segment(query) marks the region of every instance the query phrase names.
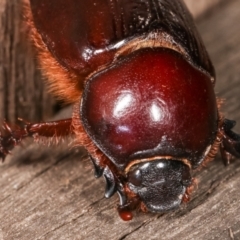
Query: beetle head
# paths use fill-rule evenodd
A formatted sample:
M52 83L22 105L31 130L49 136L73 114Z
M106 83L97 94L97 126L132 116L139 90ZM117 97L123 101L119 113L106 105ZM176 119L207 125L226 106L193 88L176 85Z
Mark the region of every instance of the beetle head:
M148 210L152 212L163 212L177 208L180 204L185 193L187 187L191 184L191 180L192 180L189 167L182 162L181 161L164 159L156 159L153 161L140 163L133 165L127 175L128 181L127 180L129 189L139 196L141 200Z

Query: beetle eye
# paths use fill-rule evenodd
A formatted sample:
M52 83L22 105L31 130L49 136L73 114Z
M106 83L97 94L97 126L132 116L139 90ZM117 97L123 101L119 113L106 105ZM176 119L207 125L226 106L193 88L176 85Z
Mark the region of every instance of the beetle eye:
M129 171L128 178L128 182L136 186L140 186L142 183L142 175L141 170L137 169L134 170L130 172Z

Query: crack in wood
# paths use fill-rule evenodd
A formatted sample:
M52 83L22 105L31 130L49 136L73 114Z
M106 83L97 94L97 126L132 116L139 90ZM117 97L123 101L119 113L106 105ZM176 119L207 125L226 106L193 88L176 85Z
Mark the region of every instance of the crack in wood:
M146 222L146 220L140 225L136 228L134 229L130 232L124 235L117 240L125 240L127 237L136 232L141 228L142 228L142 227L147 225L157 219L150 219L152 220L147 220Z

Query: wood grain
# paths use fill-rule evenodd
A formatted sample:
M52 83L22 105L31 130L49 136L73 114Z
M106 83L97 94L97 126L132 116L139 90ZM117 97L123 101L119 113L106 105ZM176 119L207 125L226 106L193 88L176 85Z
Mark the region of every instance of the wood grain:
M190 203L173 212L162 214L137 214L132 221L126 223L120 220L115 209L118 199L116 195L109 200L104 199L104 182L102 178L96 180L93 176L92 167L85 151L81 147L69 149L67 144L57 147L45 148L27 141L21 148L17 147L12 156L7 158L5 163L0 166L0 238L8 240L17 239L55 239L59 240L64 239L112 239L116 240L167 239L240 239L240 160L235 160L228 168L223 165L219 157L200 172L195 173L199 181L198 189L194 192ZM237 120L239 124L234 129L240 133L240 68L240 33L239 29L240 13L240 1L234 0L229 0L227 4L200 21L198 26L216 68L218 78L216 90L218 96L226 99L223 110L228 118Z
M33 121L38 121L44 118L50 117L52 115L53 111L52 107L54 103L53 99L47 92L35 59L29 39L27 35L27 30L24 25L21 1L17 0L0 0L0 120L5 119L13 123L16 122L17 118L19 117Z

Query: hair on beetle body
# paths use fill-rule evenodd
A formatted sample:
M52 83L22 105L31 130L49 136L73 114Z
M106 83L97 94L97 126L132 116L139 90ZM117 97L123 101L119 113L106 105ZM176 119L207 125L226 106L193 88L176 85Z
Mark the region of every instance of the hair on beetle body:
M60 64L49 51L47 45L44 43L40 34L37 30L34 24L30 5L29 0L22 0L24 7L24 17L25 21L28 26L29 33L29 37L35 47L37 51L36 51L39 61L40 67L49 87L49 91L53 94L59 99L63 100L67 103L74 103L79 100L80 95L83 87L79 86L79 77L75 73L70 71L65 67Z
M144 212L165 212L178 208L182 202L188 202L197 180L192 177L192 172L213 159L219 149L225 164L229 164L232 157L240 157L240 136L232 131L235 122L224 118L220 112L221 100L217 99L214 92L215 78L214 68L189 12L182 1L172 0L143 1L137 0L121 1L45 0L24 0L26 21L29 26L31 39L36 48L39 61L52 93L67 102L74 104L72 118L63 120L44 123L27 123L22 127L11 128L7 123L3 124L0 139L0 157L4 159L11 149L26 137L58 139L71 135L75 135L75 144L85 146L89 154L89 158L93 165L96 177L104 177L106 181L105 197L109 198L117 192L120 200L118 211L121 218L126 221L133 219L132 211L139 208Z

